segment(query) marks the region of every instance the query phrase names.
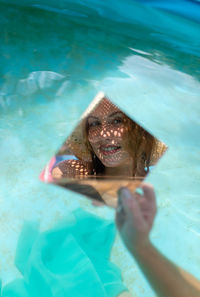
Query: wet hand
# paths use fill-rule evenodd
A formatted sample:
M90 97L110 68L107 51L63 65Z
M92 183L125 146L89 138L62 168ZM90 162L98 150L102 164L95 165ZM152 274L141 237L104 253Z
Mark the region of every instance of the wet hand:
M148 245L149 243L149 234L152 227L156 211L155 193L153 187L148 184L142 184L140 188L142 189L143 194L139 194L135 192L133 194L126 188L121 188L118 192L118 207L116 213L116 223L122 238L126 246L130 251L135 253L139 249Z

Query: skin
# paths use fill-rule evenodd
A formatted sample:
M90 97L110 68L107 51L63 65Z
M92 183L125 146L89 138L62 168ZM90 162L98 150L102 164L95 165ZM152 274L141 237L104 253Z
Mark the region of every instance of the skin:
M106 175L114 175L133 176L133 159L131 154L131 150L129 146L129 138L128 123L129 119L113 104L107 99L103 99L100 103L95 109L88 117L88 139L91 146L95 154L103 164L106 169L105 171Z
M136 193L132 194L127 188L121 188L119 191L118 208L116 214L116 223L122 238L127 248L134 257L145 276L158 296L163 297L200 297L200 281L195 278L187 272L176 266L161 254L150 241L149 236L154 220L156 213L156 206L154 188L150 185L144 183L141 187L143 194L141 195Z

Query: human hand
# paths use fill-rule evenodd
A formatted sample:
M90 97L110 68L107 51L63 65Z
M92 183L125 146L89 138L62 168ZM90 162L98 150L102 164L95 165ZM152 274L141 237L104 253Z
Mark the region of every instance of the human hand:
M134 253L141 249L149 244L149 234L152 227L156 211L155 193L153 188L151 185L143 183L140 187L144 193L142 195L135 192L133 194L126 188L121 188L118 192L118 207L116 213L116 223L122 238L125 244L129 251Z

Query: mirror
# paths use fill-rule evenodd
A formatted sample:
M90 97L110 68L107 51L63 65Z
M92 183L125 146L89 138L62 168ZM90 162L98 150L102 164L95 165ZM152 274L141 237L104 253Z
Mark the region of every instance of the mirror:
M40 176L41 180L47 182L54 183L63 187L82 194L91 199L104 203L109 206L116 207L117 203L117 191L120 187L125 186L134 191L152 169L166 150L167 146L156 138L130 118L113 103L105 94L101 92L95 98L85 112L77 126L45 168Z

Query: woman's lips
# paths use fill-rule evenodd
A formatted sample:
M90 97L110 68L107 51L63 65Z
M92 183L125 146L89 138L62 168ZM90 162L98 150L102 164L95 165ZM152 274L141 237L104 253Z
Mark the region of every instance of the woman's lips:
M119 146L111 145L109 146L102 146L100 147L100 151L103 155L108 156L106 155L111 155L119 151L121 147Z

